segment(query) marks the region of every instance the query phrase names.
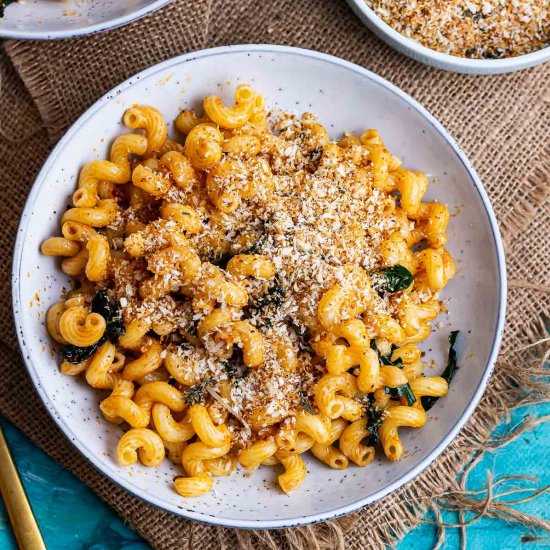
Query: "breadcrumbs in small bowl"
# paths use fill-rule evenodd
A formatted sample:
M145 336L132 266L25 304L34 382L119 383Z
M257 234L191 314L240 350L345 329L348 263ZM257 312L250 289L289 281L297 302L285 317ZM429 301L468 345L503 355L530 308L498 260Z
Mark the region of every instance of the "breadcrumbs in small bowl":
M450 71L478 74L490 74L510 72L530 67L550 59L550 4L548 0L347 0L351 7L370 30L400 52L426 64Z

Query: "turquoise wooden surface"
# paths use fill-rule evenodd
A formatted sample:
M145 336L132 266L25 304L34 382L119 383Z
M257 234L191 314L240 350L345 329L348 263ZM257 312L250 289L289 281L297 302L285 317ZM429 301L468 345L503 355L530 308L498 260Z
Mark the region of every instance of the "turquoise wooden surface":
M127 550L144 550L150 547L134 532L86 486L43 453L28 439L4 419L2 424L48 549ZM519 439L495 453L487 454L470 476L469 489L481 489L484 485L487 470L491 471L495 480L505 474L531 475L540 479L536 482L521 484L526 487L549 485L550 425L546 423L523 435ZM529 531L520 526L490 519L483 519L468 527L468 549L491 549L508 550L522 548L526 550L550 548L550 537L548 533ZM432 548L436 538L436 528L425 523L409 533L397 546L398 550ZM550 496L546 494L535 500L518 506L523 511L550 519ZM12 550L16 548L5 509L0 504L0 549ZM515 426L527 413L534 416L550 414L550 404L514 411L510 425ZM453 549L461 547L457 529L448 529L444 549ZM444 519L451 523L457 519L448 513ZM502 433L507 427L501 425L494 434Z

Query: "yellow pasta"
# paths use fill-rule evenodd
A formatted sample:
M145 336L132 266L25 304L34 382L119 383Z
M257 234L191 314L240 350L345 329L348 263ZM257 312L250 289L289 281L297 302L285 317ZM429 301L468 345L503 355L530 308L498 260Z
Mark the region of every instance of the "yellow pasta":
M100 402L100 408L105 418L109 421L117 424L123 421L127 423L133 428L139 429L146 428L149 424L150 418L148 412L144 410L129 397L122 395L112 395Z
M222 156L222 149L223 137L221 133L215 126L208 124L199 124L192 128L188 134L185 143L185 152L191 164L194 168L202 170L211 168L221 160Z
M353 404L353 398L357 392L357 385L355 377L346 372L337 375L331 374L324 374L317 384L315 392L315 400L320 409L328 418L333 419L343 416L347 421L352 419L345 416L350 416L348 411L354 411L351 416L356 417L356 407L360 408L359 402L355 408Z
M342 451L333 446L333 443L337 441L341 436L347 425L346 421L342 419L337 419L331 421L330 438L326 443L315 443L311 449L312 454L318 459L334 469L344 469L348 467L348 459Z
M165 452L162 440L154 431L147 429L131 429L122 436L117 447L117 459L122 466L130 466L136 462L139 454L139 458L142 463L147 466L158 466L164 458Z
M105 319L100 315L96 313L91 313L85 308L81 306L73 306L65 310L59 318L59 331L63 339L76 346L90 346L99 340L104 334L106 327Z
M163 219L173 221L177 224L178 228L184 231L188 234L193 234L200 233L202 229L201 219L195 210L189 206L178 203L163 202L160 208L160 214Z
M64 237L68 240L73 241L77 241L81 243L86 244L90 238L94 237L98 235L97 231L89 225L76 222L72 221L67 221L62 226L62 233Z
M174 482L174 488L181 496L189 498L190 497L195 497L204 495L212 491L213 481L210 475L205 473L194 476L185 478L183 477L176 478Z
M199 118L194 111L190 110L183 110L175 119L174 123L178 131L186 135L196 126L201 123L207 123L212 121L206 116Z
M225 106L219 96L206 96L203 103L205 112L210 119L221 127L230 129L237 128L244 125L251 117L255 104L255 94L252 88L247 85L242 84L236 87L235 96L235 105L231 107Z
M79 363L70 363L67 361L63 361L60 367L60 372L67 375L72 376L77 376L83 372L85 372L89 364L89 360L86 360Z
M146 334L150 330L151 322L146 319L136 319L126 326L124 334L119 337L119 345L124 348L132 349L136 349L140 347Z
M206 469L210 475L215 476L227 476L231 474L235 469L237 465L237 461L236 457L227 455L222 457L210 459L205 460L204 462Z
M278 481L281 488L287 494L298 488L304 481L306 474L306 467L304 462L300 455L296 454L284 455L279 453L275 455L285 468L285 473L278 475Z
M446 395L448 391L448 383L443 377L418 377L410 382L410 386L417 400L415 405L421 406L420 398L424 396L437 397L442 397Z
M198 496L210 491L213 484L204 478L210 476L204 463L208 460L216 459L225 456L228 452L230 448L230 442L220 447L210 447L202 442L196 442L188 445L182 453L182 465L189 477L182 480L176 490L183 496Z
M152 158L153 162L141 165L137 165L132 172L132 182L135 186L156 197L161 197L167 194L172 184L171 179L154 168L158 169L158 163Z
M165 447L166 455L169 461L176 465L181 465L181 457L184 450L187 444L183 442L179 443L172 443L164 440L163 442Z
M219 211L226 213L231 213L238 209L241 204L243 197L249 197L253 196L252 183L248 178L234 177L240 173L238 160L226 159L224 163L218 164L211 169L207 176L206 188L210 199Z
M372 293L371 283L365 271L360 268L356 268L350 271L348 280L346 285L338 283L328 290L321 298L318 305L317 314L320 322L324 328L330 330L343 321L353 318L364 311L371 299Z
M198 404L194 404L189 408L188 413L189 419L194 430L197 434L201 441L212 447L224 446L230 439L230 433L225 425L219 426L215 426L210 417L206 408L202 405Z
M238 156L255 156L261 151L261 142L259 138L255 136L246 134L240 134L232 137L224 142L223 147L223 152Z
M94 227L104 227L110 224L116 219L117 209L116 201L112 199L103 199L98 201L95 207L77 207L67 210L62 217L62 223L70 221L77 222Z
M162 364L162 347L158 341L151 339L146 339L141 348L142 353L139 358L136 359L127 363L123 371L123 377L128 380L137 380L156 370Z
M136 106L126 111L124 115L124 124L131 129L141 129L145 130L147 141L147 149L144 154L149 155L160 150L165 143L167 132L166 124L160 112L155 108L148 106Z
M236 276L248 276L265 279L272 278L275 274L275 268L272 262L260 255L250 255L240 254L232 257L229 261L226 268L228 272Z
M362 418L348 425L343 431L340 437L339 444L340 449L348 459L358 466L363 467L367 465L373 460L375 453L374 447L362 444L361 441L371 435L367 425L367 418Z
M80 250L80 246L75 242L62 237L50 237L41 244L41 253L47 256L59 256L74 257Z
M59 326L60 319L66 308L65 301L59 301L61 302L54 303L48 310L46 317L46 327L49 334L59 343L63 344L67 344L68 342L61 333Z
M154 381L142 385L135 394L134 402L149 414L154 403L160 403L165 405L175 412L182 412L185 408L185 400L183 394L177 389L166 382L162 381Z
M122 380L118 372L123 367L125 359L124 355L116 351L115 345L108 341L103 344L93 356L86 371L86 380L90 386L95 388L108 389L114 388L117 383ZM129 384L133 389L133 384Z
M163 363L173 379L183 385L190 386L200 382L200 378L196 372L199 362L205 358L204 351L194 348L192 353L183 354L181 347L169 346L166 350L166 356Z
M111 148L110 161L102 160L96 160L84 166L80 173L77 191L73 194L73 202L74 206L83 208L95 206L99 200L98 187L102 182L108 182L116 184L124 184L130 180L130 155L142 155L147 151L148 141L144 137L132 134L128 134L116 138Z
M152 417L156 430L165 442L174 443L178 443L185 442L191 439L196 433L188 417L179 422L175 421L172 415L169 407L161 403L155 403L152 408Z
M422 410L417 408L405 406L396 406L389 409L386 416L379 430L380 441L384 451L389 460L395 461L401 458L404 452L404 448L398 433L398 427L413 427L418 428L423 426L426 421L426 413Z
M221 356L230 355L233 346L238 345L242 350L244 364L251 369L260 366L264 361L265 350L263 337L257 329L247 321L232 321L231 316L227 310L217 309L205 317L201 322L198 329L200 337L204 338L210 335L218 344L223 344L218 353Z
M267 440L265 441L258 441L254 443L248 448L242 451L238 458L240 463L246 470L254 470L260 467L261 464L271 457L274 456L278 448L275 442Z
M86 264L85 273L88 280L96 282L106 279L108 274L108 267L111 255L108 241L106 237L102 235L95 235L88 240L86 246L88 253L88 259Z

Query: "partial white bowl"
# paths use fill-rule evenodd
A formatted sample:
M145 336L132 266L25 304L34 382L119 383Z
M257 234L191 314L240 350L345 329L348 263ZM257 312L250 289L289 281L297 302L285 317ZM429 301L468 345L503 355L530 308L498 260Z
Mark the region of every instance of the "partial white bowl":
M0 19L0 38L15 39L50 40L71 38L99 32L125 25L150 13L167 4L170 0L72 0L68 1L52 0L26 0L11 4L6 8L4 17Z
M401 53L429 66L453 72L486 75L512 72L528 68L550 60L550 46L525 55L500 59L472 59L454 56L436 51L423 45L416 41L401 34L386 23L366 4L365 0L346 0L355 13L361 20L376 36Z
M21 221L14 254L13 299L15 320L23 356L39 395L59 427L88 460L112 480L148 502L185 517L224 526L251 528L280 528L325 520L354 511L383 497L418 475L447 447L474 410L486 386L502 336L505 308L506 282L503 250L497 223L485 191L468 159L442 126L425 109L393 85L361 67L324 54L286 47L249 45L211 49L178 57L145 70L107 94L83 114L53 150L32 188ZM229 99L237 83L246 81L266 96L268 106L317 113L335 139L343 132L377 128L391 151L403 159L406 167L429 172L433 181L426 199L446 202L453 213L449 228L449 249L458 261L459 273L444 291L452 317L441 316L442 327L425 342L426 360L434 359L437 366L428 372L439 373L445 367L448 331L459 328L464 335L459 348L460 368L447 396L437 403L424 430L401 430L408 454L401 462L391 463L380 455L366 468L351 467L343 471L331 470L313 458L306 458L308 473L304 484L289 497L276 488L277 469L263 467L248 478L241 470L230 477L216 479L214 492L200 499L183 499L172 490L172 478L182 471L167 462L155 470L137 465L127 469L118 466L114 453L121 429L104 421L97 406L104 393L92 389L82 380L60 374L43 321L49 305L56 301L69 280L60 270L58 260L40 255L39 244L51 234L59 234L59 221L74 189L82 164L106 156L112 139L126 131L122 124L122 114L132 104L145 102L159 108L170 122L182 107L200 107L203 96L214 91Z

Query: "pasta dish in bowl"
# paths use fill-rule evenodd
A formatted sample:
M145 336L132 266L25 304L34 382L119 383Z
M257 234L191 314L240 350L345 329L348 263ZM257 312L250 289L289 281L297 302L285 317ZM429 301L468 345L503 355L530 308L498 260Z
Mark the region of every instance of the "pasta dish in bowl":
M300 455L307 450L331 467L365 466L374 458L374 447L364 441L377 439L389 460L401 459L404 450L397 431L400 426L421 427L426 423L425 399L446 395L448 384L443 377L424 377L419 342L430 334L430 323L442 309L437 294L455 274L454 260L444 247L449 213L446 205L421 201L429 183L425 175L402 168L375 130L367 130L359 137L349 133L335 143L314 116L283 113L270 126L262 97L246 84L235 89L235 105L227 108L216 95L204 98L204 116L183 110L174 123L186 138L183 143L166 139L166 124L157 108L136 105L123 115L127 127L145 131L119 136L112 144L110 161L94 161L82 168L72 207L62 217L62 237L51 237L42 244L43 254L63 257L62 270L80 282L65 301L54 304L47 313L47 330L62 345L62 372L73 375L84 371L90 386L113 391L100 405L106 420L131 426L118 444L117 459L125 466L137 461L137 448L144 465L157 466L168 450L181 462L188 477L176 478L175 489L187 498L212 490L213 476L229 474L237 464L250 471L264 463L284 465L286 471L278 477L282 490L289 493L302 483L306 469ZM427 245L416 254L411 247ZM399 207L392 192L399 192Z
M73 376L76 402L84 389L77 375L91 386L99 435L104 428L111 469L139 471L142 481L160 484L148 471L163 472L162 490L185 515L200 502L217 502L226 482L232 487L255 485L255 491L304 499L310 491L308 469L315 487L330 468L344 484L348 470L368 484L380 476L379 469L410 462L418 451L411 434L437 429L437 423L427 412L457 397L447 393L458 363L455 342L460 325L443 322L456 305L440 294L448 283L452 293L458 265L447 247L450 212L444 201L430 198L429 176L403 161L384 143L384 134L367 125L338 133L310 110L287 110L285 105L269 104L269 92L252 72L227 85L222 98L213 86L200 85L204 99L167 117L162 104L128 98L121 113L122 128L105 145L107 154L76 165L70 207L50 219L60 227L52 236L44 235L39 247L72 281L58 300L49 288L43 320L60 356L60 373ZM443 335L437 364L421 345L433 332ZM267 490L258 479L271 470L278 485ZM442 349L448 335L450 349Z

